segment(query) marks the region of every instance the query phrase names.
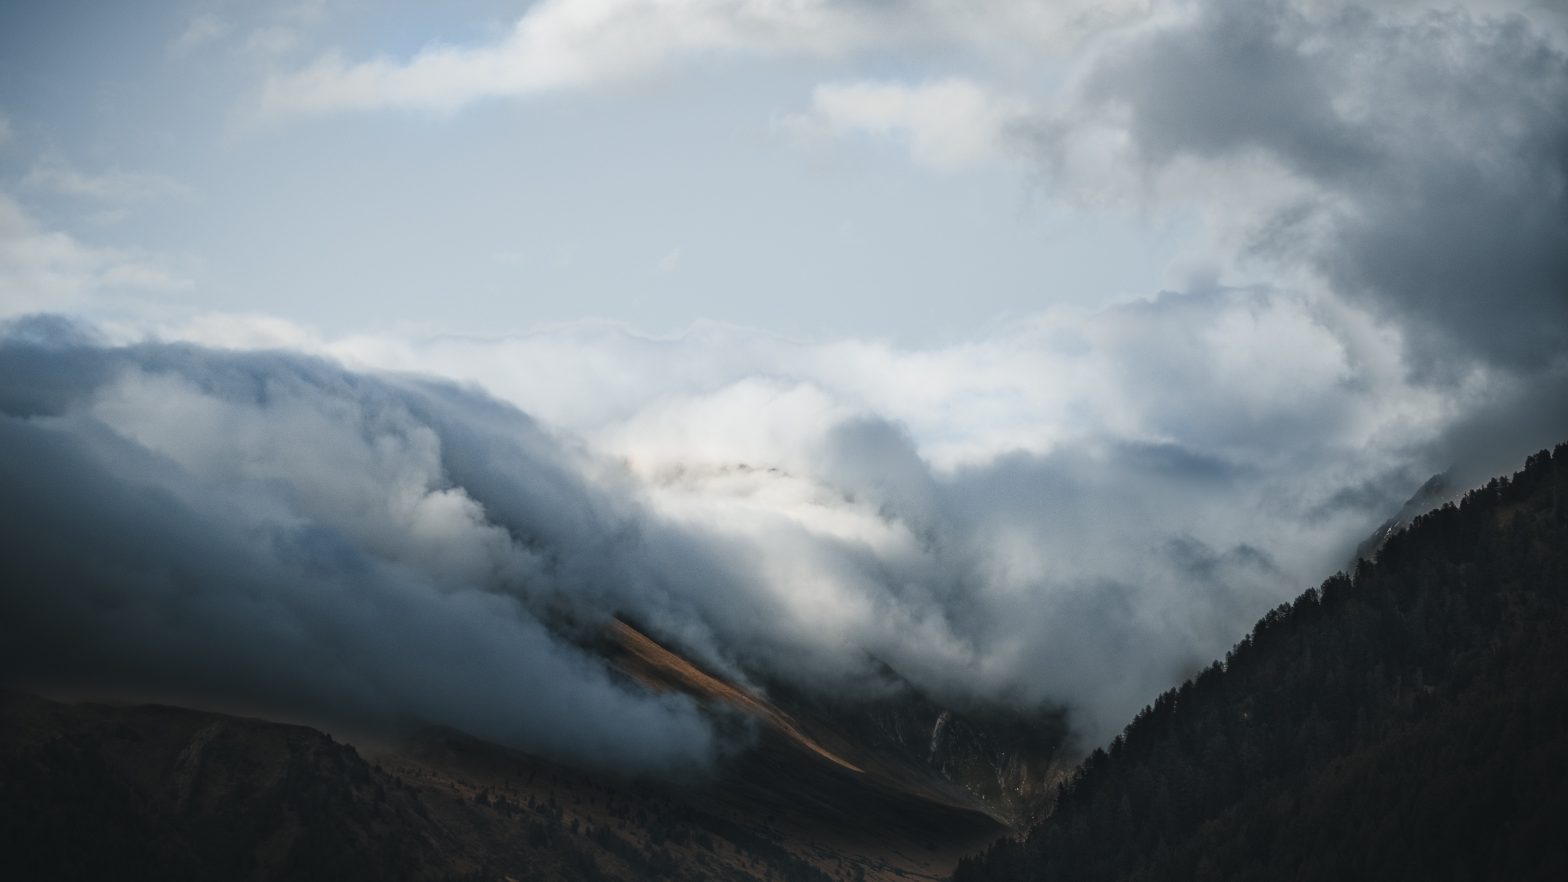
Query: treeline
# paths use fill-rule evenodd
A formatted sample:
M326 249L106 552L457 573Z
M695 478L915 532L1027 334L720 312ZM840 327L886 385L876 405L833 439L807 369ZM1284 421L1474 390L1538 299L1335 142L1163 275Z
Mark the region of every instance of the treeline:
M1568 449L1568 443L1530 457L1521 473L1497 480L1417 520L1351 575L1340 574L1267 614L1226 657L1145 708L1107 749L1096 750L1062 789L1054 813L1020 842L1005 841L957 868L955 881L994 880L1561 879L1568 878L1568 613Z

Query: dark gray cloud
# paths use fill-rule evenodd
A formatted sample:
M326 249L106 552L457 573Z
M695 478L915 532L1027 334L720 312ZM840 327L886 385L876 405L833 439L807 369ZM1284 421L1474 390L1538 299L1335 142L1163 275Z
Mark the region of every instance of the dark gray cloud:
M1244 236L1237 246L1254 257L1312 268L1338 296L1368 306L1404 330L1413 366L1438 378L1453 378L1466 356L1528 372L1558 363L1568 348L1568 56L1553 38L1549 11L1536 17L1396 4L1373 5L1215 0L1190 7L1187 14L1108 38L1083 74L1075 104L1042 127L1037 142L1057 175L1070 178L1072 140L1101 123L1122 131L1147 176L1206 168L1204 201L1238 213ZM1262 160L1294 187L1287 199L1247 192L1254 182L1226 171Z

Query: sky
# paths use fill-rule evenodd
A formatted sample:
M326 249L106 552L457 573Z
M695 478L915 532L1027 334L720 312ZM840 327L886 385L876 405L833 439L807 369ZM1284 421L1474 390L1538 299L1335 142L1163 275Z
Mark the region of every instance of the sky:
M1021 39L992 64L991 32L1007 32L1002 20L969 38L947 39L963 13L909 9L909 39L893 42L881 31L905 12L824 5L693 3L445 4L347 2L286 4L10 4L5 17L0 105L8 121L4 165L10 212L47 233L61 232L112 265L75 269L113 276L113 292L62 284L48 295L112 318L263 311L334 333L380 328L490 334L594 317L666 334L709 319L813 338L852 334L928 344L1057 302L1096 304L1157 289L1181 236L1169 223L1111 216L1086 218L1054 206L1029 183L1028 147L1005 136L1047 84L1020 65L1036 47ZM1042 21L1043 40L1062 25ZM974 79L995 69L997 85Z
M738 682L842 697L916 690L957 707L1065 708L1082 747L1106 740L1155 695L1222 654L1264 612L1349 564L1355 548L1436 472L1462 490L1568 435L1568 10L1534 0L1201 0L978 0L559 0L430 4L325 1L7 4L0 13L0 488L6 568L0 664L8 682L114 688L389 728L435 722L554 756L645 770L700 767L728 749L694 705L628 688L561 629L626 614Z

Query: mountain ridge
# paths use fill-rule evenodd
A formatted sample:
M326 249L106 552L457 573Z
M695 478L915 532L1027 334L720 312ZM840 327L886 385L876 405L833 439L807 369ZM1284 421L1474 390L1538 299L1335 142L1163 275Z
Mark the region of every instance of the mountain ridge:
M1558 834L1568 816L1568 588L1568 449L1568 444L1528 457L1524 469L1419 517L1389 538L1376 555L1269 613L1223 659L1146 707L1111 745L1090 755L1061 790L1054 813L1020 841L1002 841L956 868L954 881L1029 879L1120 880L1438 878L1562 878L1568 868L1568 850Z
M853 716L789 699L784 704L705 671L623 620L611 620L598 647L610 665L656 692L677 691L698 701L735 744L708 774L670 780L626 777L555 762L443 728L422 729L403 737L336 738L308 726L170 705L61 702L13 691L0 695L0 847L30 856L20 865L28 878L84 878L103 875L190 879L243 875L257 878L562 879L617 880L664 878L730 880L939 879L961 855L1006 831L1027 798L997 803L948 774L925 743L918 762L885 744L859 739ZM952 721L952 713L905 702L904 713ZM1037 771L1053 768L1058 741L1046 738Z

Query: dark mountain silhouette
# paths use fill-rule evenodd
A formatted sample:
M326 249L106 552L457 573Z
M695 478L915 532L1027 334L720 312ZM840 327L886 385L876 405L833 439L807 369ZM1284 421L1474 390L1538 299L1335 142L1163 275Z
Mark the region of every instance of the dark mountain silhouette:
M1387 537L1375 557L1269 613L1225 658L1144 709L1107 750L1096 750L1062 788L1053 814L1021 840L1001 842L958 867L955 882L982 880L1568 879L1568 577L1568 444L1530 457L1523 470L1416 519L1407 529Z
M1406 528L1419 516L1457 499L1457 491L1463 488L1456 488L1450 475L1446 472L1434 475L1421 485L1394 515L1383 522L1376 530L1360 543L1347 566L1353 571L1361 559L1375 560L1378 553L1389 538Z
M916 695L834 706L762 696L709 673L618 619L596 645L623 674L656 691L677 690L697 698L719 722L751 731L750 744L699 781L638 781L562 765L442 729L393 742L345 744L308 727L168 706L57 702L21 693L0 693L0 844L24 879L94 878L720 880L939 879L958 861L1022 819L1041 814L1064 733L1059 717L957 715Z

